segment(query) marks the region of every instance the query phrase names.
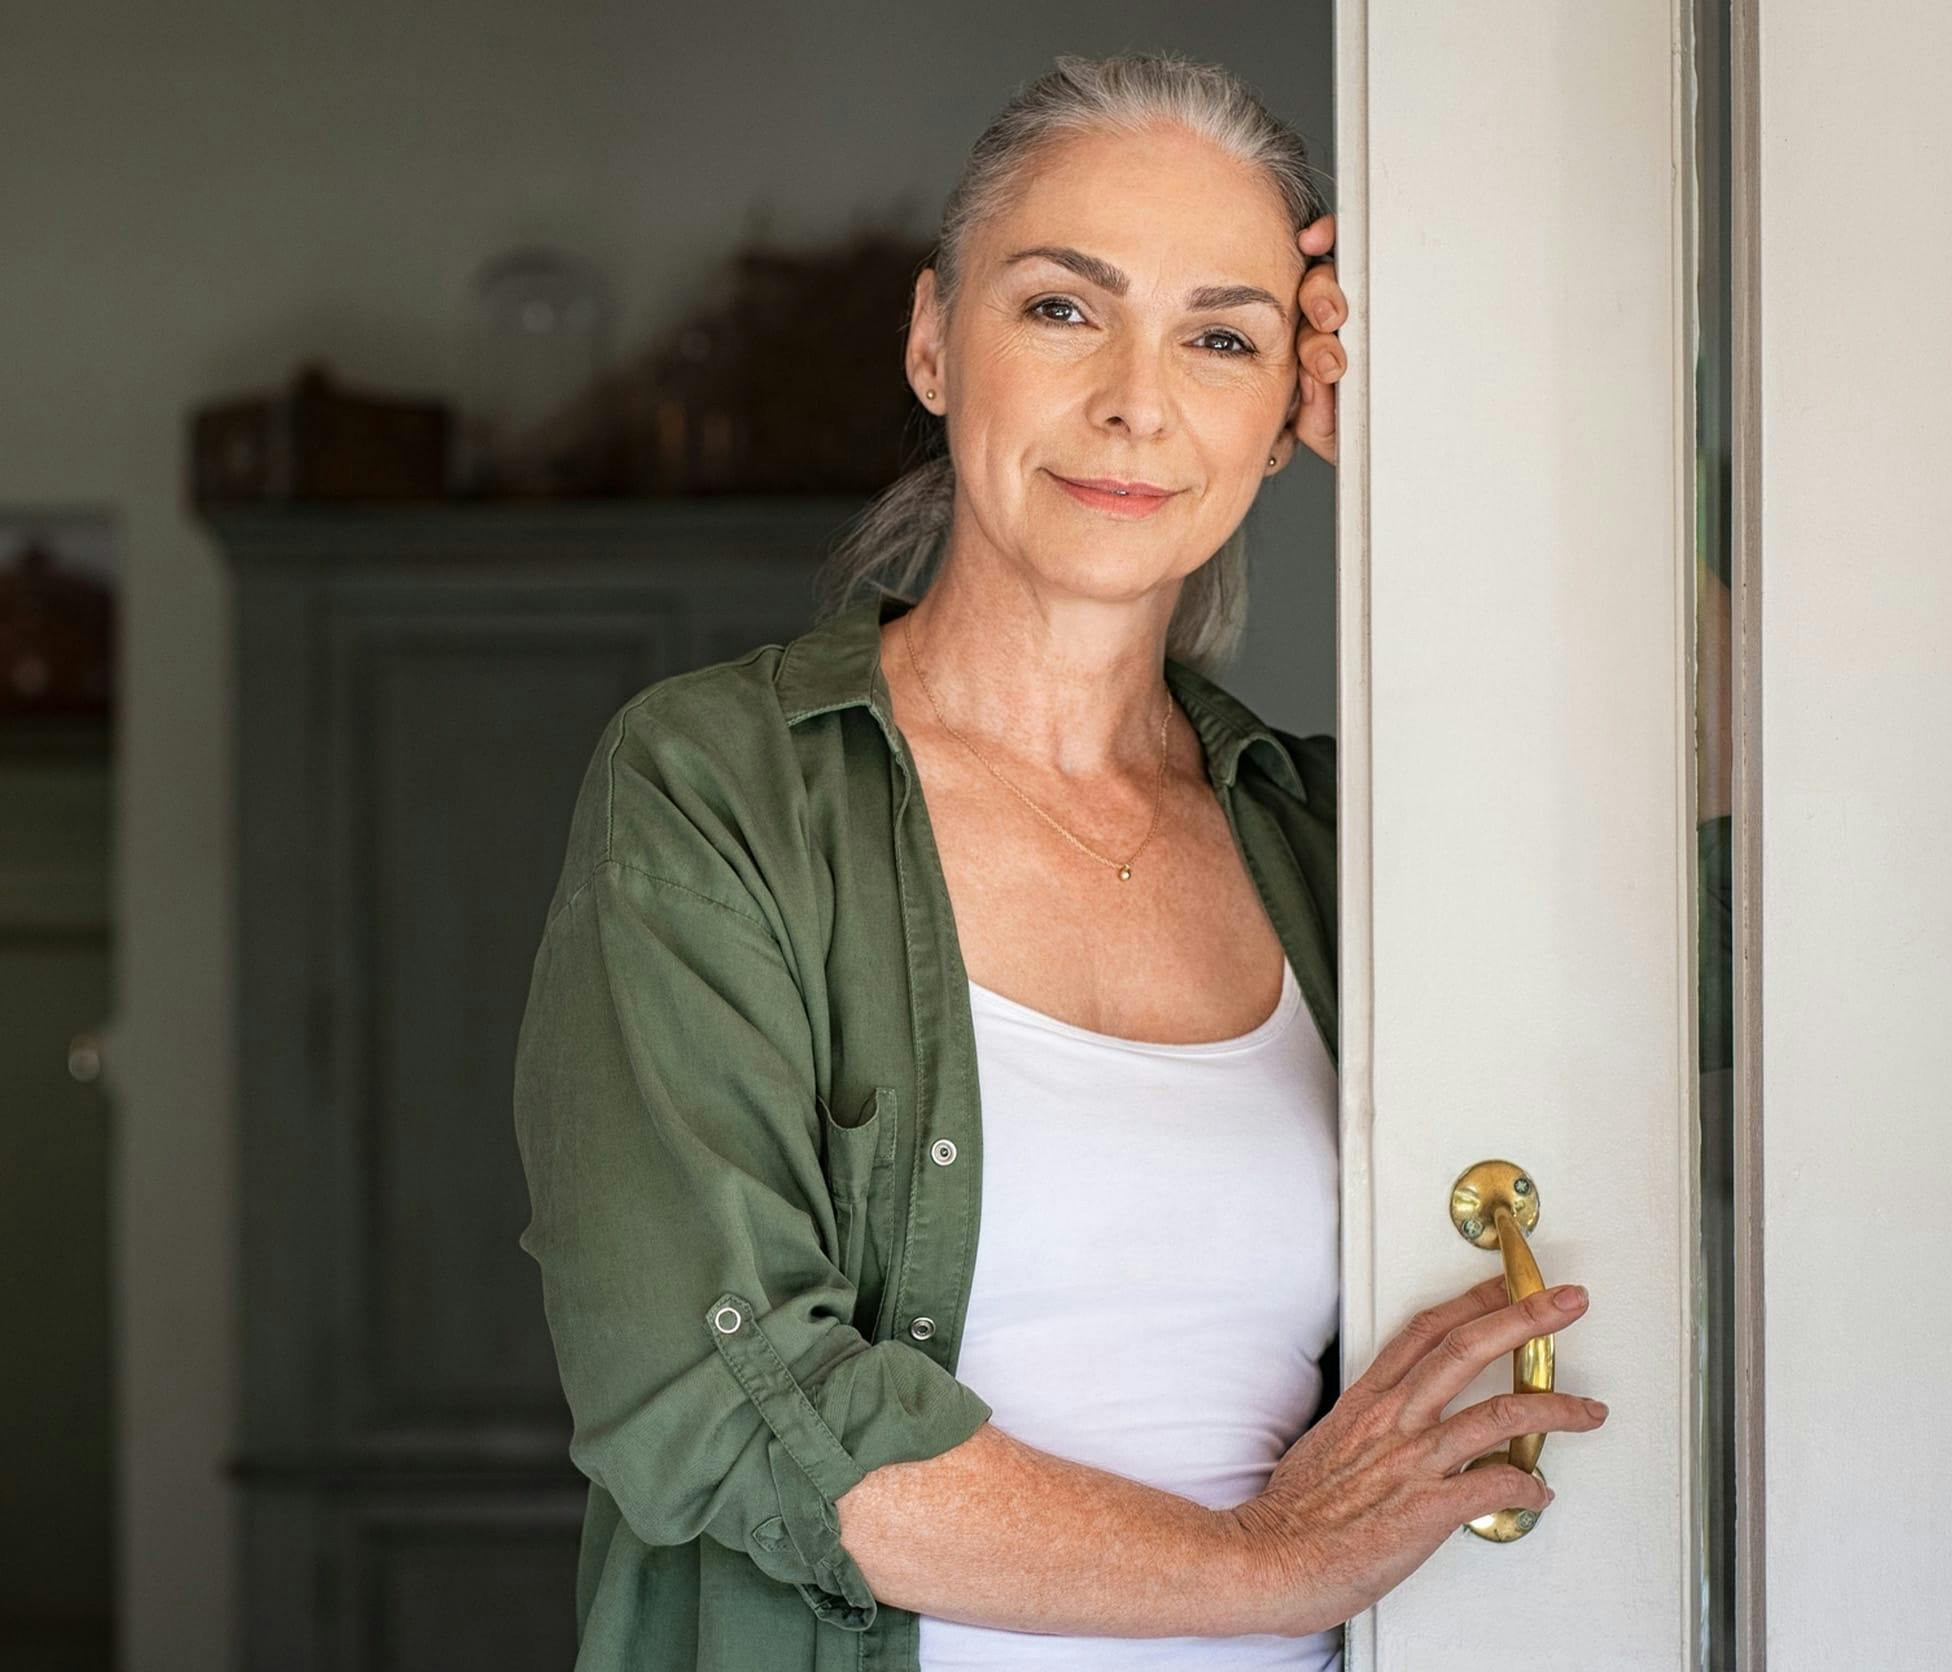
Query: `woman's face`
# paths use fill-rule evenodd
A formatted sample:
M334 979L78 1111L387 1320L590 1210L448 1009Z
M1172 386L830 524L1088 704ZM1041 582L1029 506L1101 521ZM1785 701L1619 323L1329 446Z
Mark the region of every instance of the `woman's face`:
M978 231L966 249L962 288L946 323L935 303L933 269L920 277L907 354L910 382L946 419L959 490L950 550L960 558L976 546L1061 591L1116 602L1159 590L1168 609L1182 578L1209 558L1242 520L1276 457L1284 464L1295 443L1284 429L1297 404L1297 288L1305 261L1280 198L1251 172L1202 139L1171 130L1138 137L1092 136L1071 141L1044 162L1018 205ZM1112 479L1172 490L1169 497L1092 502L1068 492L1059 479Z

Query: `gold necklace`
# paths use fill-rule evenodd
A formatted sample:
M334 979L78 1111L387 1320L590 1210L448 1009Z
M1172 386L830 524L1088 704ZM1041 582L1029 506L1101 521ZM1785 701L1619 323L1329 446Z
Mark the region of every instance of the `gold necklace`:
M1169 688L1160 731L1160 759L1155 781L1152 816L1144 837L1128 859L1122 862L1097 852L1060 824L1004 776L972 742L948 722L924 676L914 650L910 620L911 610L902 616L903 636L911 665L941 724L955 737L1008 789L1069 842L1091 857L1115 868L1119 881L1131 880L1131 864L1151 838L1158 820L1167 755L1167 738L1172 708L1172 696Z

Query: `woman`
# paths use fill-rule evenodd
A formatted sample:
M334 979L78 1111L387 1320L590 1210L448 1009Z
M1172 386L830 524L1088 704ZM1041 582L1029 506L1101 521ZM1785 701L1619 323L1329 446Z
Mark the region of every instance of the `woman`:
M1548 1501L1538 1480L1505 1465L1462 1471L1520 1431L1592 1429L1600 1417L1566 1393L1443 1409L1489 1362L1577 1317L1584 1297L1558 1289L1506 1307L1500 1277L1417 1317L1318 1421L1337 1316L1333 740L1271 729L1210 678L1241 628L1244 513L1301 444L1332 463L1343 299L1326 258L1333 236L1298 140L1226 72L1170 58L1059 59L979 139L915 292L905 366L919 401L944 421L946 450L884 495L836 558L841 593L870 586L796 640L655 683L613 717L589 766L535 971L517 1059L516 1121L534 1212L521 1244L537 1260L589 1495L578 1594L582 1668L1335 1667L1341 1627L1479 1513Z

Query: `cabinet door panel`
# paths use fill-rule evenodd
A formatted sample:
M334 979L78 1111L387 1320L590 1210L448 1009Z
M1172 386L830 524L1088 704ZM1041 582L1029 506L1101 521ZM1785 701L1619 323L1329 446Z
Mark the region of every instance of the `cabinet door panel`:
M334 777L335 1101L343 1112L338 1346L341 1433L364 1441L454 1444L458 1429L561 1428L566 1420L532 1264L516 1244L529 1207L509 1122L509 1073L532 959L563 852L569 810L603 723L637 688L681 665L674 610L668 599L611 599L608 609L538 613L474 604L438 615L342 602L333 618L331 684L337 757Z
M568 1665L575 1655L576 1560L588 1488L567 1457L570 1429L534 1265L518 1243L530 1209L512 1125L512 1062L529 980L581 781L610 716L647 683L794 636L812 621L818 553L856 502L259 512L218 519L237 578L240 1111L244 1392L232 1472L241 1487L246 1663L313 1672L461 1665L485 1669Z

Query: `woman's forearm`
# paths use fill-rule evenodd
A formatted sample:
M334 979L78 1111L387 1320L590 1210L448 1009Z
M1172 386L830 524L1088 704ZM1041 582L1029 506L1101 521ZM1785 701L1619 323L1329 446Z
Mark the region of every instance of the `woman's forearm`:
M1256 1550L1230 1511L1209 1509L1185 1497L1041 1451L987 1423L966 1442L935 1458L876 1468L838 1501L841 1539L877 1598L896 1607L979 1625L1067 1635L1112 1636L1228 1636L1243 1632L1263 1587Z

